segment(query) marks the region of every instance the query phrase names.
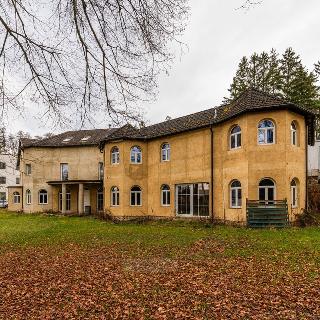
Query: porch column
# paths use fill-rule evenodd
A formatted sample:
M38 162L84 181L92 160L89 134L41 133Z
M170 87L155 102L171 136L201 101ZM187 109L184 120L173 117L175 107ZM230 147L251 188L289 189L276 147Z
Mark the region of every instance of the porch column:
M83 215L84 211L84 186L81 182L79 185L78 202L78 211L79 215Z
M66 212L66 184L63 183L62 186L62 204L61 211L62 209L62 214L65 214Z

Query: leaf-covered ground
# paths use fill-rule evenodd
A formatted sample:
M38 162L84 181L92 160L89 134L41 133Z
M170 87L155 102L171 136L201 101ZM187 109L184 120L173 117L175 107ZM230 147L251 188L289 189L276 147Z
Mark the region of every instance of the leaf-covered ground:
M276 230L254 230L217 226L213 227L197 223L175 223L122 224L117 225L88 218L66 218L0 213L0 319L320 319L320 280L319 276L320 240L320 230L315 228Z

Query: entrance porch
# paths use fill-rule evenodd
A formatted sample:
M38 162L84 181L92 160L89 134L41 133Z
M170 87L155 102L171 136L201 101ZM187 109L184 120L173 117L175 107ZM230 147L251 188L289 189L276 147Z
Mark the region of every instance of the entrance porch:
M103 186L101 180L65 180L61 181L48 181L47 183L53 187L53 210L57 212L61 212L63 214L73 214L86 215L95 214L103 211Z

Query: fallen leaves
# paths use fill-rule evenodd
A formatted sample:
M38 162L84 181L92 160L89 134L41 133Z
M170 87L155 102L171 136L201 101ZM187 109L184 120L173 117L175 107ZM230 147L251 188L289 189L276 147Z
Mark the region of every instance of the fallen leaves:
M7 319L298 319L320 319L320 281L313 263L303 264L300 270L292 270L285 260L261 258L212 255L215 247L222 253L224 249L214 242L209 244L202 241L168 259L166 252L150 249L146 252L119 245L90 247L70 244L59 248L49 247L28 248L3 253L0 257L0 319ZM308 277L309 272L315 276Z

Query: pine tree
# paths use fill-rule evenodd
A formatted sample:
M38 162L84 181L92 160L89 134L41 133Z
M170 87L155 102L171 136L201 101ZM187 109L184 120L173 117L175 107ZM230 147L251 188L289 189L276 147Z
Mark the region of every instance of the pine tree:
M269 58L268 71L268 75L267 82L268 80L268 85L266 88L265 92L272 93L270 94L276 95L281 93L281 82L282 82L280 69L279 65L279 61L278 54L274 48L270 52Z
M282 82L281 87L282 94L286 100L287 98L293 102L293 96L300 94L295 92L295 90L298 90L298 83L300 83L299 79L296 79L298 75L303 76L302 68L303 68L300 57L294 52L292 48L287 48L280 61L280 65L281 79Z
M238 69L229 90L230 94L230 98L225 98L226 103L227 102L236 98L243 92L248 88L248 79L249 75L248 72L249 68L249 64L248 59L244 56L241 60L238 66Z
M300 56L294 52L293 48L288 48L284 53L280 60L277 51L273 49L269 53L263 52L260 54L255 53L248 59L243 57L229 90L230 96L229 101L237 97L248 88L252 87L272 94L281 96L288 101L301 105L311 107L316 107L320 108L320 89L317 85L317 77L319 77L320 67L320 62L315 65L315 72L309 72L305 66L303 66Z
M318 78L320 78L320 59L315 65L315 70L314 71Z

